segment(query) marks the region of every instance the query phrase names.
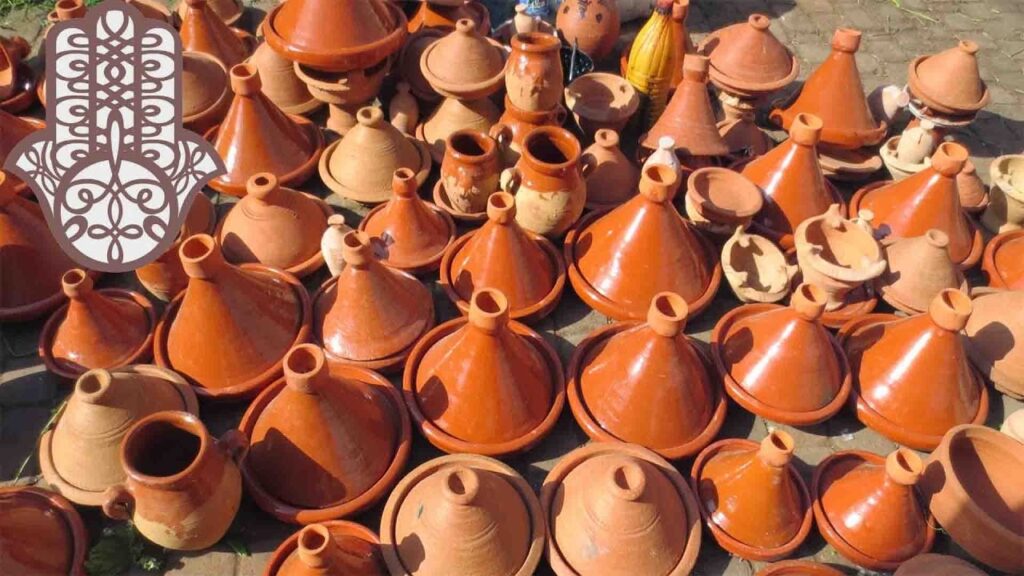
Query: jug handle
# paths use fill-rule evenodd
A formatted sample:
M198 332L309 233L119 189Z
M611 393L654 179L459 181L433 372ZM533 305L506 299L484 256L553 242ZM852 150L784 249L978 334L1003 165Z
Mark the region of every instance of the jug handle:
M515 166L502 171L500 178L500 186L501 190L514 196L520 187L521 181L521 173Z
M493 125L488 132L489 136L498 144L499 151L503 152L511 146L513 138L513 134L511 128L506 124L500 122Z
M244 459L248 452L250 446L248 437L238 429L230 429L223 434L216 442L219 447L235 462L239 462Z
M579 167L580 165L580 173L583 178L588 178L597 166L597 161L592 155L588 154L580 155Z
M563 105L559 104L552 114L552 118L557 126L563 126L568 118L568 113L566 109Z
M105 515L114 520L127 520L131 519L133 510L135 505L134 497L126 485L122 484L116 484L107 488L103 495L104 499L102 505L102 509Z

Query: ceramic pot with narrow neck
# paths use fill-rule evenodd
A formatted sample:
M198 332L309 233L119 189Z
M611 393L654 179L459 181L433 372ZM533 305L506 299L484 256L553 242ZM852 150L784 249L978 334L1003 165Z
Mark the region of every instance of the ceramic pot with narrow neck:
M620 25L620 17L615 0L594 3L588 0L567 0L557 9L556 26L569 46L574 46L595 60L602 60L611 54L619 37Z
M377 534L361 525L351 522L338 520L308 525L289 537L276 549L267 566L264 576L336 576L341 575L386 576L387 572L381 556L381 546Z
M562 64L560 54L561 44L557 36L536 32L515 35L511 41L512 50L505 74L506 89L509 100L517 107L528 112L537 112L550 111L560 104L564 87Z
M452 210L466 214L477 214L485 211L488 197L498 190L501 167L501 160L497 141L485 133L469 130L460 130L449 135L446 143L444 158L441 164L441 178L445 199Z

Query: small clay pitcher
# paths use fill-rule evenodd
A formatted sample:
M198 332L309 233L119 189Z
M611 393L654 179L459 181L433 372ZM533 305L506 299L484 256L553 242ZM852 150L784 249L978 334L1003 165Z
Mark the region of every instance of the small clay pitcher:
M488 197L498 189L501 164L498 145L495 139L486 134L471 130L458 130L447 137L444 158L441 165L441 182L446 202L452 210L463 213L476 214L485 211Z
M575 47L595 60L602 60L611 54L619 37L620 27L620 16L615 2L593 2L589 0L566 0L557 11L556 26L567 44Z
M322 255L332 277L339 274L345 264L342 254L344 249L343 237L354 229L346 224L343 214L334 214L327 220L328 226L321 238L321 242L320 247Z
M636 195L641 172L621 150L619 134L613 130L601 128L594 135L595 143L584 150L582 160L594 166L585 178L587 185L587 197L586 208L591 209L600 209L616 207Z
M127 477L126 481L107 489L103 512L114 520L131 520L140 533L155 544L173 550L200 550L210 547L223 537L237 513L241 498L241 477L236 461L247 448L246 437L232 429L219 440L213 438L198 417L185 412L169 411L153 414L139 421L128 431L121 448L121 463Z
M560 52L561 43L556 36L539 32L517 34L511 40L511 53L505 75L506 88L508 97L514 106L528 112L540 112L552 110L560 104L564 87L563 73Z

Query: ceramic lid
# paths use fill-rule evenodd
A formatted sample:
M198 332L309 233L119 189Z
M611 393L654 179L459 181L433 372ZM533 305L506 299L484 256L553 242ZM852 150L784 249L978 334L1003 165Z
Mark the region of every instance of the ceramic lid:
M932 300L944 289L951 288L968 292L968 284L956 263L949 257L949 236L939 230L931 229L922 236L910 238L896 239L885 247L888 264L886 271L876 281L876 286L885 300L896 309L912 314L926 311Z
M688 200L694 203L700 212L715 224L738 224L747 221L761 210L764 202L761 189L744 176L728 168L706 167L695 170L688 178L686 192Z
M438 41L431 44L423 51L420 63L422 75L438 93L449 97L470 99L486 97L496 91L503 85L506 62L506 54L499 45L490 41L478 31L476 23L469 19L461 19L456 24L455 30Z
M971 114L980 110L989 102L990 96L988 88L981 77L977 58L978 44L970 40L960 40L957 46L930 56L917 57L909 66L908 79L910 92L938 112L959 115Z
M226 25L214 11L207 6L207 0L182 0L187 7L181 17L179 32L181 39L182 50L204 53L216 58L228 68L240 63L249 55L250 48L241 36Z
M68 574L72 576L85 576L84 564L88 543L88 535L80 516L70 503L59 495L40 489L28 487L0 488L0 558L4 559L3 569L11 574Z
M444 29L434 28L423 28L409 35L401 50L396 69L401 76L410 86L411 92L420 100L427 102L435 102L441 98L427 81L423 74L421 66L421 57L428 47L448 34Z
M182 115L186 118L195 116L217 105L222 99L228 97L228 76L227 71L222 63L214 57L200 52L182 52L182 73L181 80L183 101L182 108Z
M1024 309L1024 290L1009 290L977 294L972 302L973 312L965 327L967 350L973 364L993 382L997 389L1016 398L1024 398L1024 314L1007 314L1007 311Z
M581 156L581 162L594 165L585 177L588 184L586 208L596 210L615 207L636 195L641 171L620 149L620 136L615 130L600 127L594 134L594 143L585 149Z
M740 94L753 95L775 91L789 85L799 74L799 61L770 31L770 18L763 14L752 14L745 23L735 24L716 31L710 39L702 44L701 48L710 59L710 80L724 90Z
M641 145L652 150L657 149L660 138L668 136L674 139L676 153L686 156L723 156L729 153L728 147L720 136L707 88L709 60L703 56L690 54L682 61L683 79L677 87L665 110L654 125L641 140Z
M244 7L241 0L207 0L207 7L228 26L232 25L240 19L244 11ZM186 12L188 8L188 3L183 1L179 3L177 11L179 17L184 18ZM163 0L144 0L152 3L163 2Z
M279 547L267 571L267 576L321 576L353 574L368 576L382 576L386 574L380 555L380 545L376 535L361 526L349 522L336 521L306 526ZM369 534L360 534L364 531Z
M257 47L248 61L256 66L263 84L262 91L271 101L288 114L308 114L319 108L323 103L312 96L306 84L297 76L293 62L282 57L265 42Z

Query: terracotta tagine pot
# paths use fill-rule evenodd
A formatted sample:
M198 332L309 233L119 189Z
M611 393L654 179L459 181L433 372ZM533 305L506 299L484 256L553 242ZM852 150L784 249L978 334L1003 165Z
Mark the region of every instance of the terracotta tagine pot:
M125 474L119 459L121 443L130 425L151 414L167 410L179 410L198 415L198 405L195 393L184 379L173 371L149 365L135 365L108 371L103 369L91 370L79 378L64 410L51 429L44 433L40 442L39 458L40 468L47 482L64 496L82 506L101 506L105 500L104 493L108 488L125 480Z
M18 36L0 37L0 100L7 100L16 94L18 90L19 65L27 58L31 51L31 47L25 38Z
M485 133L471 130L459 130L449 135L445 147L444 157L441 164L439 181L434 190L434 201L437 206L460 220L475 221L486 217L486 208L489 197L498 190L502 163L498 141Z
M156 325L156 314L153 306L145 296L133 291L113 288L95 289L93 278L84 270L75 268L62 275L61 284L69 302L54 313L44 326L39 338L39 354L48 370L64 378L75 378L89 370L99 368L112 369L149 360L152 354L153 331Z
M395 87L396 91L388 105L389 122L406 136L414 135L420 116L420 106L415 97L411 94L409 84L400 80Z
M592 167L585 178L587 185L587 199L585 207L591 210L611 209L625 202L636 195L641 173L630 159L619 148L619 134L612 130L601 128L594 135L594 143L583 151L581 160Z
M558 9L556 19L556 27L567 45L575 47L595 60L603 60L611 54L619 37L620 25L620 16L615 2L595 3L585 0L566 0Z
M183 52L182 57L182 74L181 78L183 127L199 134L204 133L212 127L222 121L230 105L232 98L228 83L228 73L223 64L216 58L200 52Z
M400 394L385 378L371 371L328 359L320 347L312 344L302 344L291 349L284 359L284 376L258 396L243 416L239 428L249 440L249 450L240 464L247 490L261 508L281 521L302 524L331 520L356 514L372 506L385 495L398 479L411 450L411 425Z
M82 519L70 502L55 493L32 487L0 487L0 555L4 560L3 568L13 574L27 574L85 576L84 564L88 548L89 537Z
M416 128L416 139L429 147L431 158L436 162L442 162L446 148L446 141L454 133L465 130L488 133L499 120L502 114L497 105L489 98L466 100L447 98Z
M328 226L321 238L321 252L323 256L331 277L337 276L344 267L345 263L343 258L344 246L344 235L353 230L351 227L346 224L344 215L340 214L333 214L328 220Z
M300 116L288 115L282 111L262 93L260 75L252 63L235 65L230 71L231 86L235 96L222 123L208 131L205 136L211 142L224 160L227 173L210 180L209 186L219 192L235 196L243 196L249 178L259 172L270 172L276 175L283 186L299 186L313 174L324 147L323 135L314 123Z
M939 230L929 230L925 235L913 238L897 239L885 244L887 270L875 282L875 287L885 301L895 308L908 314L914 314L926 312L935 296L945 289L958 289L968 294L969 286L958 266L951 259L948 251L949 237Z
M682 64L684 75L664 112L653 127L640 138L640 146L650 150L657 148L658 142L664 136L673 137L676 153L682 157L684 164L696 166L694 160L687 162L686 157L710 157L725 156L730 151L718 131L714 112L707 89L709 62L706 57L697 55L687 55Z
M460 574L503 574L511 576L531 576L540 563L545 541L545 524L537 498L529 484L512 468L494 459L472 454L452 454L430 460L407 474L391 493L381 517L381 537L384 558L391 576L436 576Z
M843 350L820 321L828 299L824 290L812 284L801 284L794 292L788 307L771 304L748 304L729 311L716 325L712 334L711 347L715 365L725 384L726 392L743 408L766 419L790 425L807 426L823 422L837 413L848 400L852 385L851 373Z
M626 57L622 72L624 76L646 102L640 111L639 125L649 129L664 112L670 92L682 79L683 56L685 52L685 46L677 36L680 29L684 30L685 15L688 7L688 0L657 0L649 18L639 31L629 49L622 52ZM677 5L682 15L678 27L673 19Z
M873 118L865 97L865 93L854 55L860 47L862 32L848 28L839 28L834 33L831 44L832 50L828 57L805 81L797 99L786 110L774 109L771 114L771 120L788 130L799 113L816 114L822 121L821 142L842 148L853 149L879 144L886 135L888 127L886 123L877 121Z
M204 193L196 193L178 236L169 249L155 260L136 269L135 273L138 280L155 298L164 302L170 301L188 285L188 279L181 262L179 250L181 242L194 234L214 234L217 217L215 206Z
M726 168L707 167L698 169L691 173L688 179L685 197L685 207L688 217L699 228L719 236L728 236L739 226L746 226L762 208L764 201L760 188L741 174Z
M965 560L952 556L928 553L919 555L905 562L894 572L892 576L986 576L984 572Z
M254 174L247 182L247 194L234 204L217 226L217 238L227 261L233 264L253 263L281 269L300 278L310 275L321 267L324 261L320 248L320 239L327 226L327 221L333 211L325 202L312 195L281 186L276 176L268 172Z
M438 30L446 34L456 27L459 20L468 19L475 23L481 34L486 35L490 29L490 14L485 4L477 0L432 0L421 2L407 23L410 34L426 30Z
M752 14L745 23L738 23L712 32L701 44L698 50L710 58L709 75L712 83L723 91L747 98L754 98L772 93L786 87L796 79L800 71L799 60L770 32L770 18L763 14Z
M604 128L620 134L639 107L640 99L632 85L622 77L611 73L596 72L577 77L565 88L565 100L566 106L585 135L596 140L596 133Z
M158 546L172 550L190 551L206 549L218 542L228 530L239 508L242 493L241 478L236 461L245 450L245 437L232 429L218 440L212 437L197 416L186 412L165 411L152 414L135 423L128 431L121 446L121 463L126 477L125 481L106 489L103 513L115 520L131 520L141 535Z
M710 361L683 332L688 312L685 300L678 294L666 292L655 295L651 302L646 323L622 322L603 327L588 335L574 352L569 370L569 398L574 417L586 433L594 440L634 443L655 451L663 457L674 460L693 456L710 443L720 430L725 418L726 400L720 389Z
M373 250L370 237L366 233L354 231L343 236L342 258L345 264L338 276L326 281L314 296L314 333L316 341L322 344L331 358L365 368L390 373L401 369L414 344L434 325L434 307L430 291L412 275L383 265Z
M206 0L185 0L179 30L182 50L204 53L218 59L225 67L230 68L243 62L250 54L254 45L254 41L251 35L239 29L230 28L208 5Z
M262 92L266 97L285 113L301 115L309 114L317 110L322 106L323 102L313 97L306 84L299 79L292 62L284 58L272 49L268 43L262 43L256 49L248 61L256 67L262 82Z
M208 0L207 4L207 8L223 21L225 25L230 26L234 25L242 16L244 12L244 6L240 0ZM180 19L184 19L188 8L188 2L181 2L178 7L177 14Z
M541 492L541 503L548 530L547 558L555 575L600 574L610 576L625 576L631 574L659 574L669 576L683 576L690 573L696 563L701 543L700 513L697 501L684 478L671 464L652 452L637 445L618 443L594 443L575 449L557 462L545 479Z
M886 230L890 236L903 238L920 236L932 228L946 233L949 238L948 248L951 258L964 269L972 267L982 258L982 235L975 225L962 211L955 180L968 158L968 151L959 144L947 142L940 145L932 158L931 167L901 181L893 183L875 183L861 189L854 195L850 205L851 214L864 209L874 213L873 226Z
M1024 155L1005 155L997 158L990 164L990 176L992 183L990 198L990 203L982 215L981 220L983 224L990 232L997 233L1012 231L1024 228Z
M395 171L400 168L408 168L414 172L417 185L422 185L430 171L431 159L426 147L401 133L385 120L381 108L365 107L356 114L357 124L342 139L331 144L324 153L319 164L320 175L327 187L343 198L370 204L385 202L393 196L392 181Z
M0 180L0 193L4 193L9 188L18 194L28 193L28 188L26 184L12 173L2 168L15 145L31 134L45 127L45 122L36 119L16 116L0 109L0 125L4 126L0 134L0 172L5 180Z
M723 140L726 144L732 157L743 158L755 158L768 153L775 145L774 140L762 129L756 124L754 113L750 111L745 111L732 117L728 116L717 123L717 128Z
M461 19L456 24L454 31L424 49L420 61L421 73L433 89L442 96L469 100L487 97L501 88L506 71L506 58L504 50L495 42L490 41L479 31L476 23L469 19Z
M968 295L957 290L947 289L934 298L927 313L901 319L893 316L862 323L845 334L843 345L849 359L854 381L854 400L857 416L864 424L896 442L921 450L933 450L948 429L961 424L983 423L988 415L988 393L981 378L970 365L960 336L973 310ZM919 394L924 386L930 393Z
M1024 572L1024 558L1019 553L1024 544L1020 520L1024 505L1024 489L1019 482L1018 471L1024 468L1024 445L993 429L977 425L964 425L949 430L928 460L921 482L922 493L933 515L953 540L975 559L995 569L1011 573Z
M154 341L154 351L157 363L180 373L188 379L201 398L231 400L251 397L280 376L283 357L291 347L307 340L310 334L310 299L305 289L294 276L283 271L255 264L232 265L226 262L219 246L213 237L201 233L184 241L180 248L180 257L189 281L186 289L171 301L158 325Z
M989 90L981 77L977 60L978 44L970 40L960 40L957 46L934 55L917 57L910 63L908 71L908 87L911 94L923 102L932 110L938 113L959 116L974 114L986 106L990 98Z
M370 211L360 223L359 229L376 240L383 264L410 273L420 273L434 271L439 268L443 254L456 238L455 224L450 216L439 208L422 200L417 193L416 173L407 168L399 168L393 175L393 195L391 199Z
M373 531L353 522L341 521L327 521L306 526L285 540L274 552L264 572L264 576L329 576L333 574L357 574L367 576L387 576L383 562L379 537Z
M833 568L829 565L809 561L797 560L786 560L768 565L757 572L755 576L844 576L845 573Z
M768 239L758 235L745 233L742 226L737 226L733 236L723 244L721 260L724 274L735 296L742 302L771 303L780 301L788 295L797 267L788 262L784 253Z
M1024 399L1024 317L1009 312L1019 310L1024 304L1024 290L976 293L972 303L973 311L965 328L967 352L972 362L1000 392L1018 399Z
M814 522L810 496L806 485L792 462L795 443L789 433L773 430L760 444L749 440L731 439L718 441L704 449L695 461L690 478L691 486L698 497L702 516L717 543L731 553L750 560L771 561L789 556L800 546L809 534Z
M527 112L541 112L553 110L561 103L564 87L562 64L559 52L561 44L557 36L540 32L513 35L510 43L511 51L505 73L505 82L508 100L516 107Z
M510 318L524 322L531 322L543 318L556 307L565 285L565 263L559 250L552 242L542 236L523 229L515 220L516 207L512 196L505 193L494 193L488 200L487 212L488 220L480 229L463 235L447 249L441 264L441 284L448 296L464 314L469 312L472 295L481 288L492 288L501 292L508 300Z
M978 174L975 165L969 159L965 164L963 169L956 178L959 197L962 208L968 213L975 214L983 212L990 204L989 188Z
M717 251L691 224L680 216L671 203L680 182L675 171L667 166L657 164L644 167L639 187L640 194L611 211L590 213L566 236L564 252L569 269L569 278L576 292L584 302L602 314L618 320L639 320L645 318L652 298L659 292L675 292L686 300L691 318L709 306L720 284L722 273ZM634 234L623 236L622 230L633 230Z
M895 570L902 562L931 549L936 534L931 517L919 501L917 492L924 466L920 457L908 448L900 448L886 458L872 453L852 450L833 453L815 468L812 488L813 508L818 529L829 544L854 564L872 570Z

